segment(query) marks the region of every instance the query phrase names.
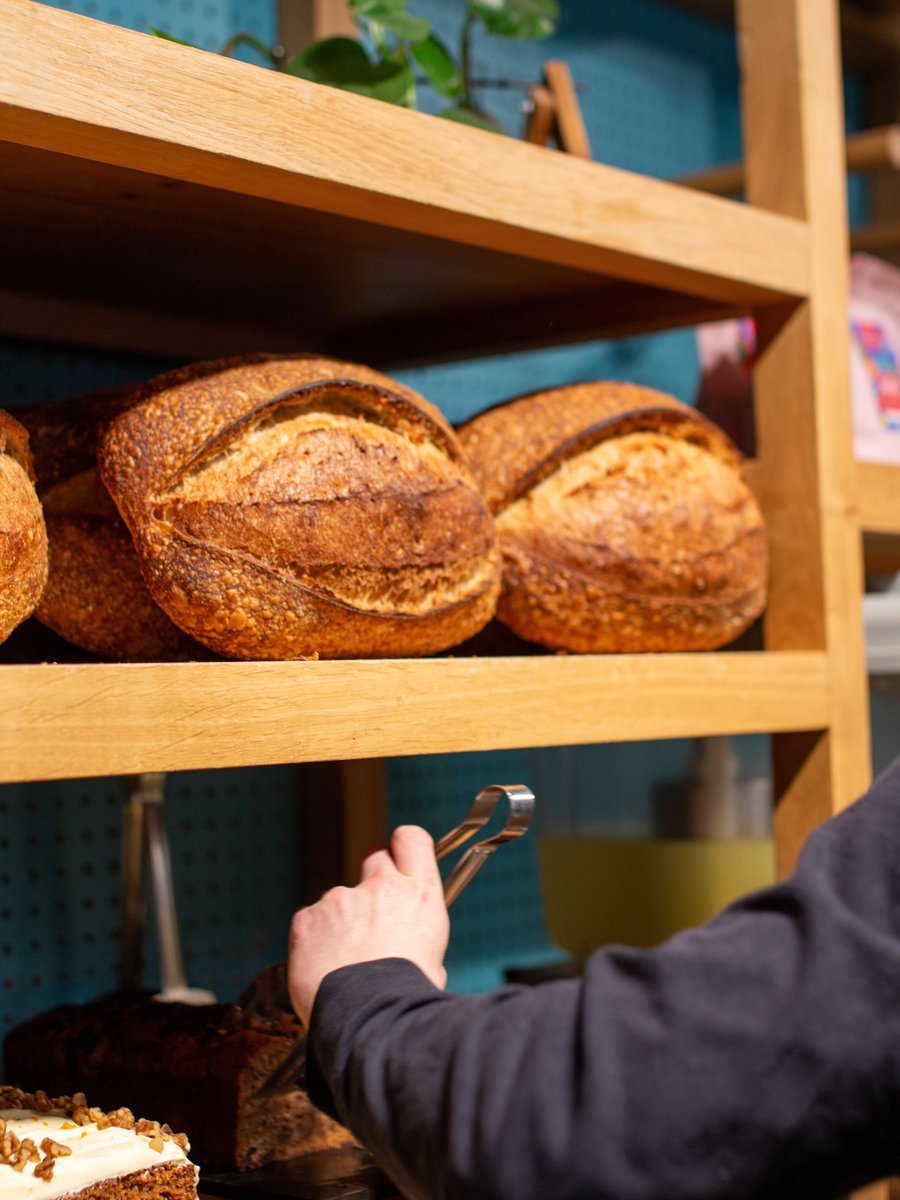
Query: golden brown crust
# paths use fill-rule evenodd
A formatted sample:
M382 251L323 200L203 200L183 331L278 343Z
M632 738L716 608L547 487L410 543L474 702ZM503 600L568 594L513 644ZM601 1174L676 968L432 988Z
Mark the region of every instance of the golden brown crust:
M669 427L673 436L688 438L706 446L713 453L737 466L741 455L721 430L688 406L662 392L632 384L600 381L554 388L514 398L477 415L458 429L459 439L490 508L495 513L551 473L559 463L599 442L639 429Z
M21 422L28 431L37 487L40 496L58 483L95 465L98 430L101 424L126 402L132 389L122 386L96 389L21 412Z
M143 581L131 537L117 509L102 484L96 465L98 431L106 420L129 404L132 388L119 387L99 389L34 409L23 416L30 431L35 470L44 511L49 545L49 573L41 600L34 613L38 620L72 644L97 655L118 661L179 660L207 656L209 652L180 631L153 601Z
M152 600L143 583L130 537L95 468L98 428L128 401L129 387L99 388L24 412L23 422L29 430L35 470L45 515L49 545L49 574L35 617L75 646L108 658L119 660L171 659L185 656L192 642L174 626Z
M175 661L208 656L208 652L184 634L153 601L143 581L131 538L125 525L99 479L96 467L55 486L43 497L49 545L49 572L45 590L35 613L38 620L71 643L97 655L119 661Z
M499 590L499 554L493 525L445 418L415 392L368 368L328 358L257 356L205 364L171 373L138 390L134 404L109 422L98 456L104 480L130 528L150 592L178 626L222 654L246 658L398 656L436 652L469 637L491 617Z
M42 510L33 483L33 467L28 445L28 431L9 414L0 409L0 641L5 640L13 630L33 612L45 586L47 575L47 536Z
M551 648L581 652L678 651L712 649L736 639L764 608L767 555L762 515L739 473L740 456L724 435L671 398L627 385L599 384L556 389L507 404L477 418L460 430L460 438L491 501L500 532L504 566L503 590L496 615L518 635ZM548 444L547 426L561 437L559 445ZM617 415L616 404L628 406Z

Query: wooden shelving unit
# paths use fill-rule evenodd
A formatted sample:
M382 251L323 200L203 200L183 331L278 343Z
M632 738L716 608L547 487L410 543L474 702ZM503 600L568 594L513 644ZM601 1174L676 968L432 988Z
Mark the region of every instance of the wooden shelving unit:
M9 334L195 358L249 348L308 348L354 356L381 367L664 327L753 311L765 341L756 387L761 450L757 481L770 530L772 574L764 651L687 656L449 658L406 662L140 665L7 665L0 668L0 780L753 731L773 732L779 794L778 835L784 866L811 825L858 794L868 782L868 721L859 603L862 571L845 363L846 261L837 11L831 0L752 0L742 5L749 205L741 204L345 94L21 0L0 0L0 219L4 267L0 329Z
M383 368L681 325L753 312L763 344L755 384L760 455L753 479L769 522L772 570L763 651L692 655L476 658L375 662L0 665L0 781L512 747L754 732L772 733L777 796L776 837L783 870L812 826L863 791L870 773L867 695L861 621L862 541L900 563L900 472L853 463L846 334L847 256L838 4L833 0L739 0L748 201L741 204L320 87L22 0L0 0L0 332L187 359L261 348L336 352ZM856 46L866 52L866 29L856 21ZM725 11L719 0L696 0L696 7Z

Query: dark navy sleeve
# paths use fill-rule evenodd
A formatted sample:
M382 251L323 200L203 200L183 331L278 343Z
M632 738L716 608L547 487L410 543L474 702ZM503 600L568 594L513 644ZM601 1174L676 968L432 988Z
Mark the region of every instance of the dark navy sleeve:
M342 968L325 978L316 999L309 1032L308 1081L312 1100L349 1127L399 1186L415 1200L743 1200L823 1200L900 1171L900 759L858 803L812 832L791 879L738 901L707 923L646 952L610 946L591 956L583 978L464 997L442 993L406 960L384 960Z

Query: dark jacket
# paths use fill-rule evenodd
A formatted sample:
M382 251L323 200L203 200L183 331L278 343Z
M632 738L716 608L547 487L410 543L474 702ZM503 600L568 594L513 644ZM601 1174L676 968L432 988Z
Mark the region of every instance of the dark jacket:
M323 981L312 1013L307 1071L310 1094L316 1103L351 1128L408 1196L433 1200L687 1200L789 1200L824 1200L900 1170L900 759L859 802L812 833L791 879L735 902L716 918L647 952L610 946L592 955L583 978L464 997L441 992L406 960L383 960L336 970Z

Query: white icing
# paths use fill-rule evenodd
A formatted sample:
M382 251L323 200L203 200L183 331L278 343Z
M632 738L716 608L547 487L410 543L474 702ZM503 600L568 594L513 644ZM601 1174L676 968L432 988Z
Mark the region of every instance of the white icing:
M174 1141L165 1140L160 1151L150 1148L151 1136L112 1126L100 1130L94 1122L79 1127L60 1111L41 1112L19 1109L4 1109L0 1115L19 1139L32 1138L43 1160L40 1144L46 1137L71 1148L72 1154L56 1158L52 1177L48 1180L34 1176L34 1164L28 1162L21 1172L0 1161L0 1197L30 1198L39 1196L43 1200L56 1200L92 1184L165 1163L188 1161L185 1153Z

